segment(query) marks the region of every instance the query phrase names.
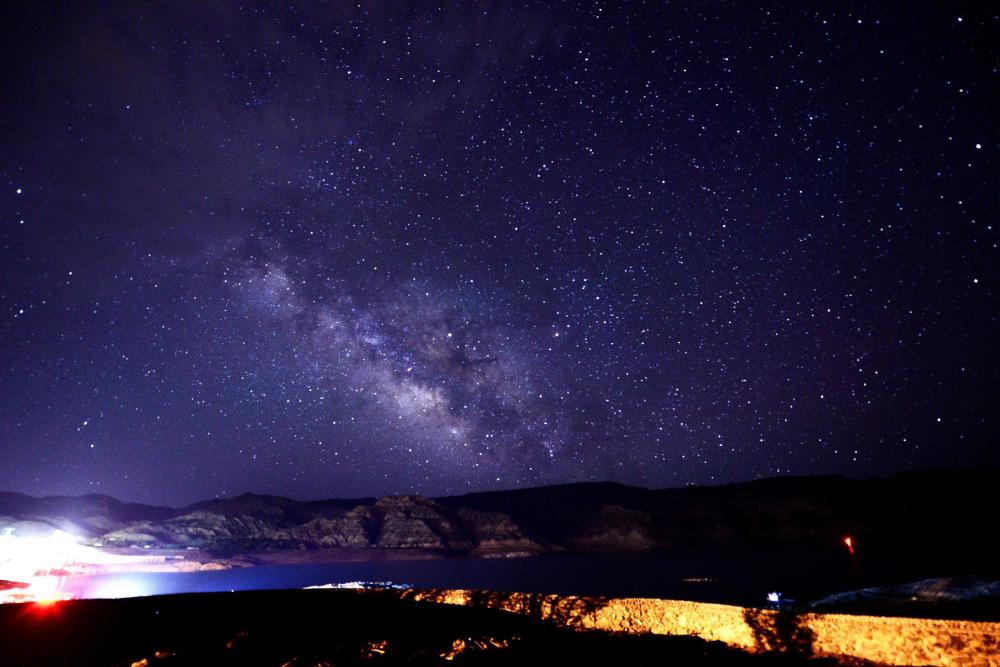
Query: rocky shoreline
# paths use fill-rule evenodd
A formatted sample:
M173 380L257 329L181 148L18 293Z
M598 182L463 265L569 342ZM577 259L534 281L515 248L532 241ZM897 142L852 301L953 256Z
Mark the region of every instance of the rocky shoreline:
M762 609L720 604L648 598L605 598L464 590L409 590L393 592L403 599L507 611L579 630L596 630L637 635L691 636L759 654L778 653L806 658L848 659L887 665L939 665L1000 667L1000 622L846 614L819 613L790 609Z

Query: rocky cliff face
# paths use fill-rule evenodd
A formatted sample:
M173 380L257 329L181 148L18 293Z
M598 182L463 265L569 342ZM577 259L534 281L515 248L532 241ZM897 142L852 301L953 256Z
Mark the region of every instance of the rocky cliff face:
M982 527L994 522L996 471L913 473L883 480L856 481L837 477L782 478L724 486L651 490L608 483L568 485L430 499L418 496L303 502L281 497L248 494L205 502L179 509L124 504L103 496L37 499L18 494L0 493L0 529L41 533L56 527L96 543L108 545L215 549L225 553L292 548L423 549L448 554L505 554L567 549L579 551L627 551L676 548L768 548L789 545L821 546L828 550L849 533L870 544L869 535L883 545L912 546L924 556L949 563L955 553L982 554L982 562L1000 562L1000 553Z
M581 528L579 532L567 539L568 545L581 550L643 550L659 547L664 543L657 535L652 517L648 512L626 508L615 504L602 506Z
M370 510L362 506L346 512L341 516L327 517L318 517L303 524L297 528L296 533L304 544L325 548L366 548L371 546L372 532Z
M485 553L504 552L534 552L546 549L542 545L527 536L523 529L519 526L507 515L501 512L483 512L467 508L459 508L457 512L458 519L475 543L478 551Z
M105 534L101 540L108 545L200 546L210 545L224 541L253 539L266 540L278 540L284 537L282 529L271 522L245 515L230 516L204 511L196 511L160 522L139 522Z
M303 515L283 508L269 508L256 503L243 503L240 509L253 510L254 516L245 513L228 514L200 509L161 521L142 521L129 524L102 535L100 539L104 544L118 546L194 547L225 550L284 547L301 548L354 548L421 549L448 553L530 551L542 551L543 547L529 538L505 513L446 508L432 500L417 496L392 496L380 499L370 505L359 505L349 510L329 510L329 514L302 521L295 518Z

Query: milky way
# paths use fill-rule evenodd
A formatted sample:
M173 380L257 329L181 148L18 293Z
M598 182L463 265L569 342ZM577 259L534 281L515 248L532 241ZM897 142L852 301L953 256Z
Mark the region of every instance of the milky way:
M532 353L539 343L531 338L548 334L519 329L516 315L495 309L477 297L432 281L411 282L397 290L383 290L378 303L363 308L335 291L325 290L312 299L303 295L305 282L292 278L281 263L267 262L237 269L234 287L259 314L278 323L277 334L301 347L299 371L337 403L350 400L367 410L370 421L386 425L408 454L425 454L455 467L454 475L478 478L481 467L520 461L532 473L534 465L567 449L566 434L556 407L569 392L557 393L552 371L543 366L544 357Z
M997 465L998 414L996 45L998 16L946 7L749 6L707 3L152 3L11 3L0 8L0 448L7 489L35 494L92 492L172 504L251 490L311 498L411 493L437 494L602 479L659 487L794 474L880 475L917 467Z

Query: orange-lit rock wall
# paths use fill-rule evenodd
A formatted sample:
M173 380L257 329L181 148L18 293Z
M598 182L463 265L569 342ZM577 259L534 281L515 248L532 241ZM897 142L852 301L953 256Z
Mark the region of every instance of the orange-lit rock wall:
M770 650L794 651L814 655L848 655L890 665L920 665L1000 667L1000 623L831 614L809 614L797 615L718 604L639 598L604 599L458 590L435 591L411 590L404 593L405 598L453 604L483 606L527 614L576 628L641 633L693 635L753 651Z

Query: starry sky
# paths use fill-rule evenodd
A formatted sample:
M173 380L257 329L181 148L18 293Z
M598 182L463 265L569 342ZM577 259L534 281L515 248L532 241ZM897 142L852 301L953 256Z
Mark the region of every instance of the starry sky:
M998 465L998 258L997 15L949 2L851 7L843 3L585 2L33 2L3 2L0 81L0 446L5 489L35 494L103 492L123 499L174 504L250 491L314 498L414 493L433 495L587 480L611 480L654 487L729 482L776 475L834 473L863 477L919 467Z

